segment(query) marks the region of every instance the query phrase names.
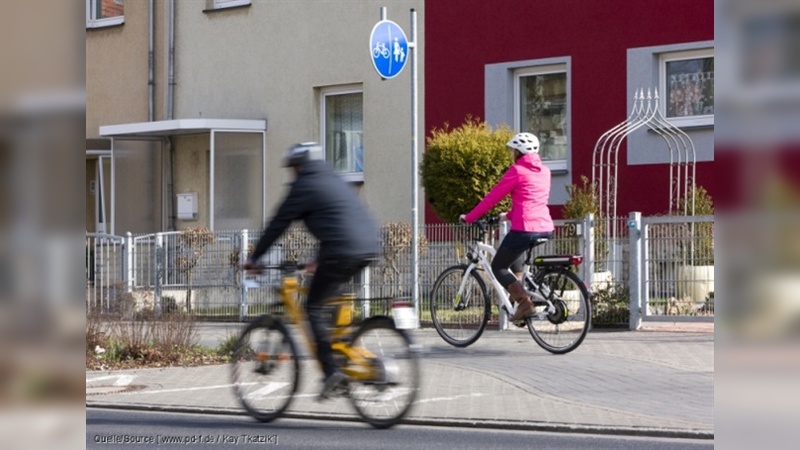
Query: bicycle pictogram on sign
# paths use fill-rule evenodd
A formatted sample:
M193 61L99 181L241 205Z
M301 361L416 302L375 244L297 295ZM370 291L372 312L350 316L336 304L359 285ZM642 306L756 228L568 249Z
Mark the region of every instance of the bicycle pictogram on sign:
M404 32L396 23L388 20L382 20L375 25L372 31L370 41L370 49L374 67L381 77L386 78L392 78L398 75L403 69L408 58L408 41Z

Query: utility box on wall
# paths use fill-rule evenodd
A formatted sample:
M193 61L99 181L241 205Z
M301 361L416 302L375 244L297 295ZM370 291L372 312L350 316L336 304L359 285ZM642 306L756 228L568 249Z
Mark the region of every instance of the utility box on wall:
M196 192L191 192L189 193L185 193L177 194L177 218L180 220L197 220L198 202L198 197Z

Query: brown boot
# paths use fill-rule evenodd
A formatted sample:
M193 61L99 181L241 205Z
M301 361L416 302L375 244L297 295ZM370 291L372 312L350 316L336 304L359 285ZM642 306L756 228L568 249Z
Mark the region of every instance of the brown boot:
M507 287L507 288L513 301L519 302L516 312L509 320L512 322L522 320L529 315L533 313L533 305L528 295L520 281L516 281Z

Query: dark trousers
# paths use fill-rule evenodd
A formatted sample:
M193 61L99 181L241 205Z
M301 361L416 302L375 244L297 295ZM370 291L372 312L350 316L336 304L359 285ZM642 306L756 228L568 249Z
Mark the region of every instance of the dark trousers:
M502 286L506 288L518 279L513 273L522 273L525 253L527 249L536 244L537 239L544 238L549 239L553 237L553 232L524 232L511 230L504 238L493 259L491 265L493 273Z
M344 285L369 264L370 260L355 258L323 261L319 261L308 292L306 310L308 318L317 349L317 355L326 378L336 372L338 368L333 358L329 330L331 325L330 316L325 310L325 302L335 296L340 294Z

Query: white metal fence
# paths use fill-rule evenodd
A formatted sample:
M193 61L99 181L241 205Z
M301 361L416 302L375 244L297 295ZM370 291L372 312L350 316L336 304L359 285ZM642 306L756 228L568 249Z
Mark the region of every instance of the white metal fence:
M638 327L642 320L713 320L713 217L654 217L643 219L634 212L628 219L595 220L591 215L580 221L558 221L554 239L537 248L537 254L584 254L585 262L576 270L593 292L593 326ZM153 309L158 313L181 310L202 318L218 320L244 320L255 315L279 310L276 293L272 288L247 288L238 267L257 241L261 231L214 231L195 229L179 232L118 236L86 234L87 312L131 314L142 308ZM370 299L371 314L387 313L386 303L373 300L413 295L413 259L410 224L390 223L382 228L383 253L381 258L356 278L351 287L361 299ZM438 275L447 267L465 262L465 251L476 237L477 229L463 224L426 225L420 233L419 266L419 310L422 327L429 324L428 295ZM301 227L292 227L273 247L265 258L270 262L285 260L306 261L316 253L316 241ZM500 239L499 229L494 229L489 234L497 244Z

